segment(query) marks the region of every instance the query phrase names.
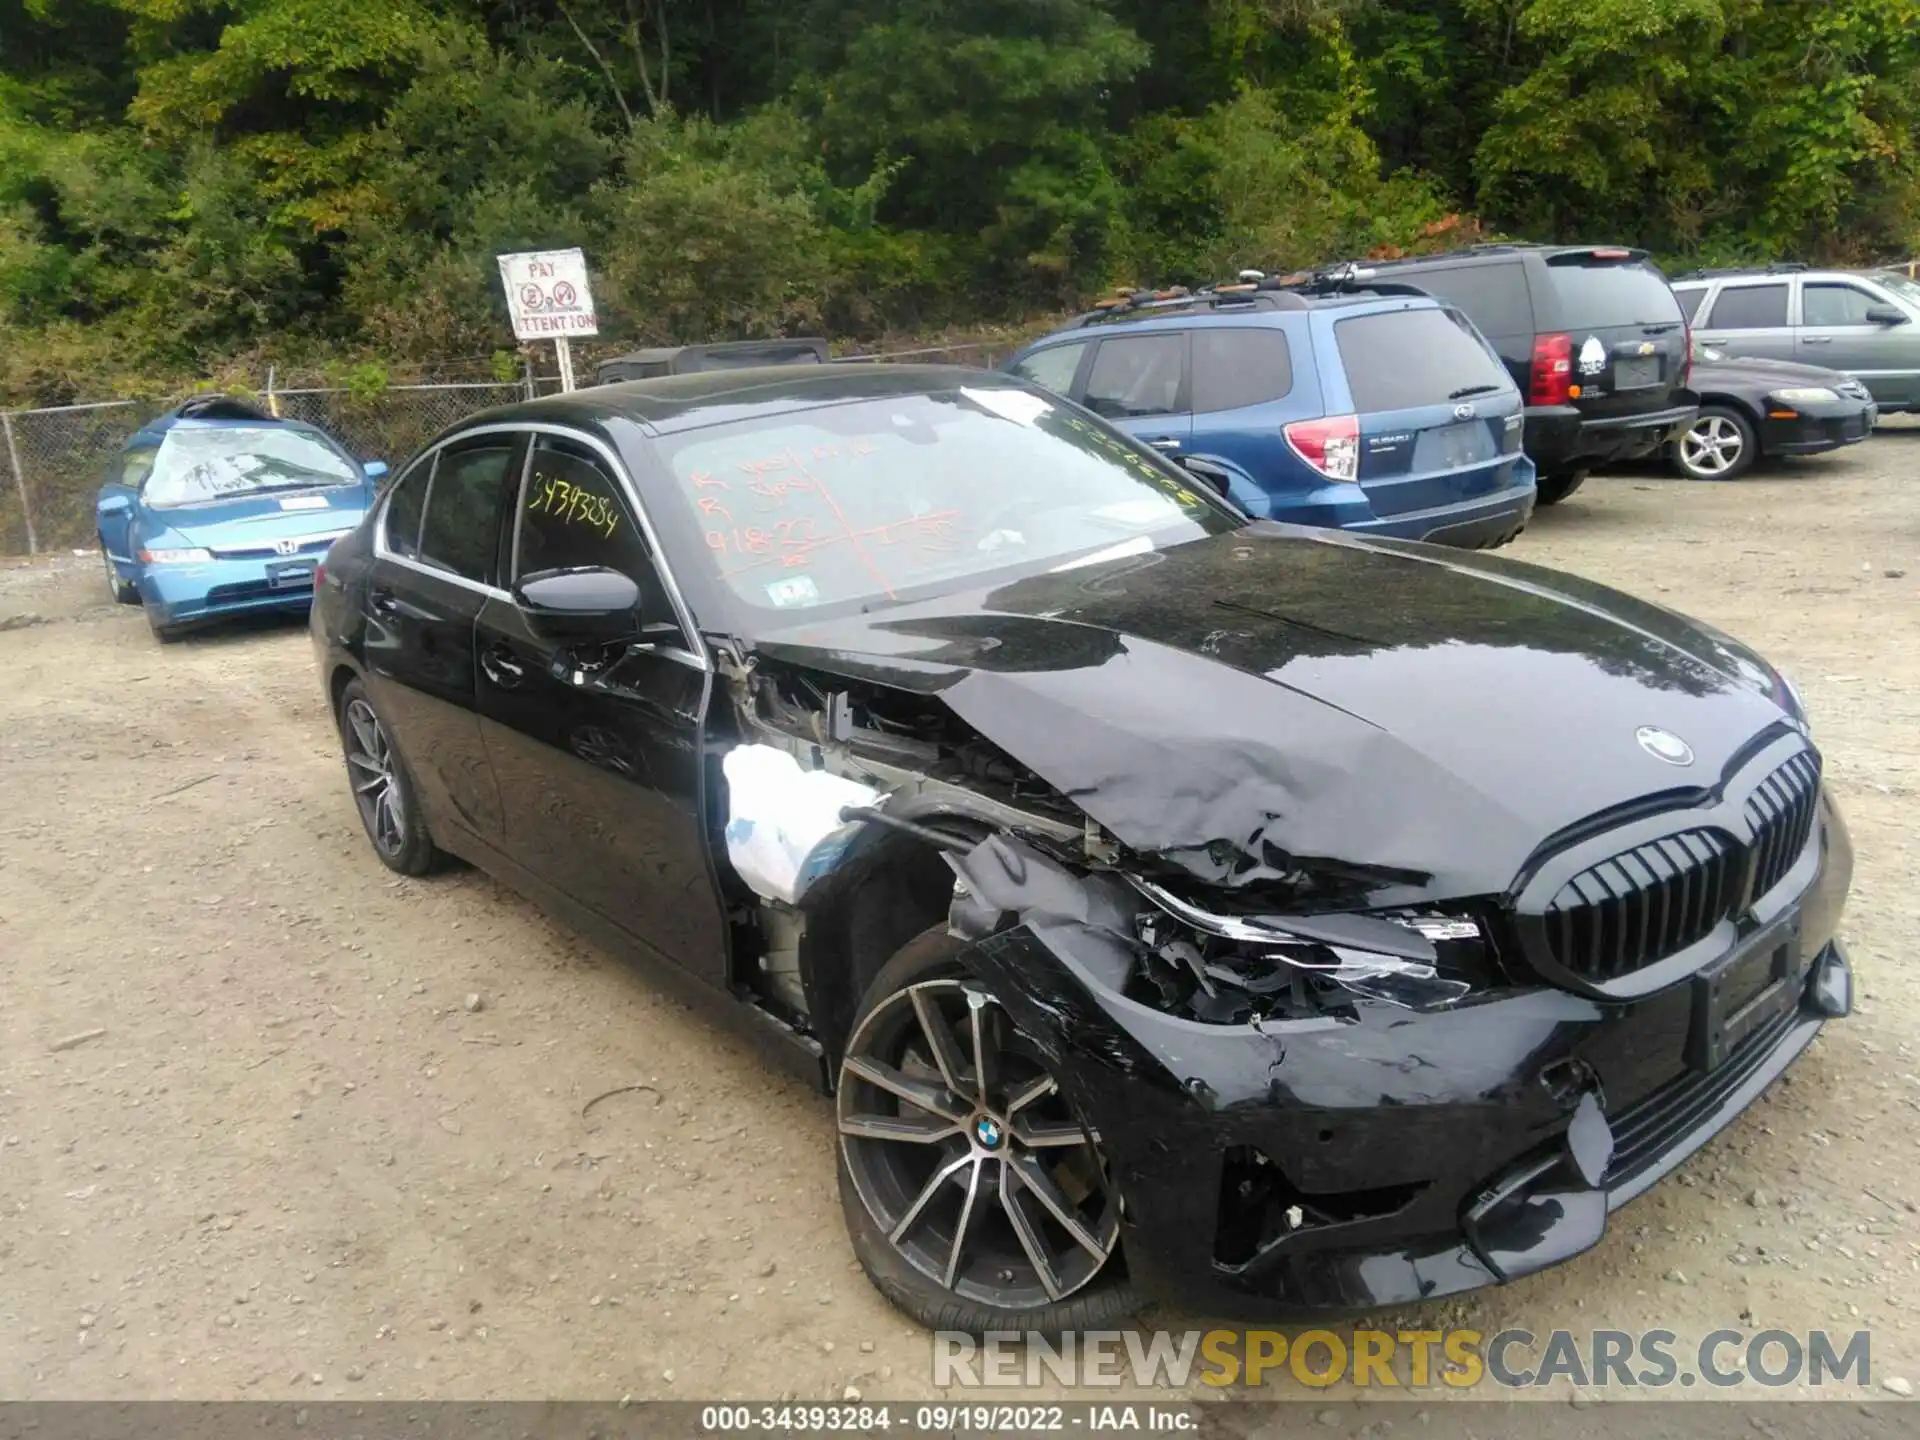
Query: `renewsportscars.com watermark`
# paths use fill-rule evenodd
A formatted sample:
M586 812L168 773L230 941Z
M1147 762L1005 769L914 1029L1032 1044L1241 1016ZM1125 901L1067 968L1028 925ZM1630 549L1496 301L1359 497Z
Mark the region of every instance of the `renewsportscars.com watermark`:
M1346 1382L1357 1387L1398 1388L1494 1386L1519 1391L1556 1384L1645 1389L1758 1386L1871 1387L1870 1332L1715 1330L1691 1342L1667 1330L1554 1331L1541 1336L1515 1328L1488 1335L1476 1330L1309 1330L1290 1335L1282 1331L1217 1329L1206 1331L1083 1331L1052 1338L1032 1332L991 1332L980 1338L960 1332L934 1332L932 1384L976 1388L1044 1385L1165 1387L1293 1384L1318 1389Z

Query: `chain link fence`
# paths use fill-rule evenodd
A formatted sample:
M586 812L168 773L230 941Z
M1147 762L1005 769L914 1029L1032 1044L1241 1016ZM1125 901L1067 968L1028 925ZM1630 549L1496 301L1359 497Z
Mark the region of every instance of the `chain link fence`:
M176 398L146 401L118 400L53 408L0 411L0 554L29 554L61 548L91 548L96 542L94 500L127 441L139 427L180 403ZM558 378L529 374L519 381L390 385L374 391L334 387L268 388L258 400L283 417L310 423L326 431L358 458L385 460L396 469L443 429L479 411L558 390ZM970 344L837 356L835 363L953 363L990 367L1007 351L1005 346Z

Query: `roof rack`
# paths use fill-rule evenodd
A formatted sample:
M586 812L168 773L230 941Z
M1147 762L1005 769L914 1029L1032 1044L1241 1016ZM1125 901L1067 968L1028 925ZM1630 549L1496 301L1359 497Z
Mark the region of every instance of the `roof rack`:
M1179 285L1156 290L1122 287L1074 322L1077 327L1150 318L1164 314L1179 314L1198 309L1246 308L1268 310L1306 308L1306 300L1287 291L1260 272L1242 271L1239 281L1192 289Z
M1430 292L1421 287L1404 282L1378 279L1374 266L1365 266L1350 261L1280 277L1277 284L1287 290L1304 295L1324 295L1373 294L1386 297L1401 296L1429 298Z
M1809 266L1802 262L1774 262L1763 266L1706 267L1698 268L1673 277L1676 280L1693 280L1745 275L1797 273L1807 270Z

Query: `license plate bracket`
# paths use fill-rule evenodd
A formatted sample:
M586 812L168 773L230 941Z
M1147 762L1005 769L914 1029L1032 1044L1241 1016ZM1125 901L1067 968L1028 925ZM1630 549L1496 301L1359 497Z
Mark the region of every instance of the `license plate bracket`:
M311 588L314 583L315 561L310 558L282 563L270 564L267 568L267 579L273 589Z
M1613 385L1616 390L1623 390L1654 387L1660 383L1661 375L1660 358L1656 356L1618 358L1613 365Z
M1797 915L1769 928L1693 979L1693 1001L1687 1060L1692 1069L1709 1070L1718 1066L1743 1040L1798 1002L1800 940Z

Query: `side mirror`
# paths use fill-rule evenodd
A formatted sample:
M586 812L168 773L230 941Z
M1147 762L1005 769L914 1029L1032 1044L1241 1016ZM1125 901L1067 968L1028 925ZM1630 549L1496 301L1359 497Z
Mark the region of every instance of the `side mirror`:
M634 638L641 631L642 588L628 575L606 567L580 567L542 571L524 576L514 590L514 601L538 633L557 642L610 644Z
M362 467L365 477L370 481L378 480L390 473L390 466L384 460L368 460L363 463Z
M1898 307L1888 304L1876 304L1867 308L1864 315L1865 320L1869 323L1886 326L1894 326L1909 323L1909 316Z
M131 507L131 501L126 495L113 495L102 498L98 503L97 508L98 513L102 515L118 514L128 511Z

